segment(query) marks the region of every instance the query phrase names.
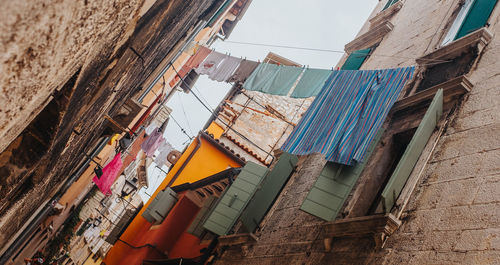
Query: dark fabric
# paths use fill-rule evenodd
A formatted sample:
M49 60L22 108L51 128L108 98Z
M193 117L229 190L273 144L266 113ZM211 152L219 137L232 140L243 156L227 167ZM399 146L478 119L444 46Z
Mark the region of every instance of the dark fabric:
M244 59L246 60L241 61L240 65L232 75L227 81L228 82L239 82L243 83L257 67L259 63L254 61L248 60Z

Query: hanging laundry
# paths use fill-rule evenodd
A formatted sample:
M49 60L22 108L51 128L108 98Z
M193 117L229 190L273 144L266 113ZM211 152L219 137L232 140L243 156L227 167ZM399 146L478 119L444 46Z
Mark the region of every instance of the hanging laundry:
M184 79L180 86L183 90L185 93L189 93L189 92L192 88L198 79L199 78L199 74L194 70L191 70L187 76Z
M241 58L233 57L228 55L220 64L215 71L212 72L209 76L209 78L216 81L223 82L230 78L234 72L238 67L240 64L242 60Z
M162 144L158 149L159 153L154 162L160 167L164 165L167 161L167 158L169 153L174 150L174 149L170 143L166 141L165 140Z
M252 73L257 67L260 63L253 61L244 59L229 79L226 80L226 82L240 82L242 83L246 81L246 80Z
M366 150L385 120L388 113L407 81L412 78L414 67L393 69L355 71L347 70L334 71L327 80L324 86L291 134L282 146L283 151L299 155L315 153L322 153L328 161L351 165L355 162L362 162Z
M328 77L332 74L333 70L321 69L306 69L300 80L291 95L292 98L306 98L314 96L317 96L324 84Z
M263 91L265 87L269 85L278 73L279 69L278 65L274 64L261 63L257 67L248 78L243 85L244 89L252 91Z
M274 77L271 82L268 83L268 85L264 86L261 92L274 95L286 96L294 84L297 80L304 69L299 67L292 66L288 66L280 65L278 73Z
M188 73L190 73L193 68L197 68L202 61L211 53L211 50L203 46L198 46L198 48L196 48L196 53L188 59L188 61L179 69L175 69L178 73L169 83L169 87L174 87L180 80L181 78L185 78Z
M214 51L212 51L205 59L196 69L197 74L204 74L209 75L213 73L217 69L220 64L227 56L227 55Z
M152 157L154 154L156 150L164 140L163 135L163 131L158 128L156 128L151 135L149 135L145 141L141 144L141 148L145 153L148 157Z
M104 195L108 196L112 194L110 188L115 180L122 166L121 154L120 152L115 155L115 156L103 169L103 175L100 177L94 176L93 181L101 191Z

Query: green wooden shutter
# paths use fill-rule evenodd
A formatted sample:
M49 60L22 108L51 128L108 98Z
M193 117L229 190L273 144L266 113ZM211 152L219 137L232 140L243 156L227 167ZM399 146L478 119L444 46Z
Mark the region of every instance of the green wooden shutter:
M225 235L229 232L252 197L255 193L262 180L263 180L269 169L248 161L234 182L226 189L224 193L218 201L217 204L207 219L204 224L204 228L218 235Z
M394 205L407 180L427 143L435 128L442 114L443 100L443 90L439 89L421 122L393 173L388 182L381 195L382 199L382 204L385 212L389 212Z
M470 9L459 30L455 38L456 39L460 38L480 28L485 26L497 2L496 0L475 0Z
M172 189L168 188L159 192L157 195L149 205L147 209L141 214L148 222L153 223L161 223L166 216L167 216L169 211L170 211L177 201L177 195Z
M217 197L213 196L209 196L204 202L202 207L189 227L187 231L189 233L198 237L200 237L204 231L203 224L208 217L209 213L210 215L210 210L214 207L217 201Z
M361 174L365 166L376 146L383 132L382 128L373 140L368 149L364 161L353 166L346 166L332 162L328 162L323 169L303 203L300 209L311 214L328 221L334 220Z
M388 8L400 0L388 0L388 1L382 10L384 10Z
M369 49L358 50L351 53L343 65L341 69L344 70L358 70L362 65L371 52L372 48L367 48Z
M253 232L258 226L286 183L290 175L298 162L298 158L294 155L287 153L282 153L272 170L265 178L250 202L242 214L241 219L242 222L249 232Z

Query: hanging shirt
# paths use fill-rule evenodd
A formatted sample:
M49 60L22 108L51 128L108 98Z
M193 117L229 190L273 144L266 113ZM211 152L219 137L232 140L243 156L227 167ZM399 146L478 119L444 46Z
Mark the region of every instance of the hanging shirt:
M215 51L212 51L205 59L196 69L196 72L199 74L211 75L214 71L216 71L221 62L226 58L226 55Z
M166 163L167 162L167 158L169 153L174 150L174 149L171 144L166 141L162 143L162 144L158 149L159 153L154 162L160 167Z
M163 132L158 128L156 128L151 135L149 135L145 141L141 144L141 148L148 157L152 157L154 154L156 150L164 140L163 136Z
M209 78L216 81L223 82L227 80L231 76L241 63L242 59L234 57L228 55L220 64L215 71L212 72L209 76Z
M304 155L314 153L322 153L328 161L351 165L355 162L362 162L367 148L381 127L389 111L399 95L407 80L412 78L414 67L403 68L379 70L365 70L361 71L345 70L334 71L329 77L321 91L310 106L281 148L283 151L299 155Z
M241 83L245 82L252 72L256 69L259 64L258 62L248 60L244 59L229 79L226 80L226 82L241 82Z
M111 195L111 191L110 188L118 175L119 172L122 166L121 154L120 152L115 155L115 157L102 169L103 173L101 177L94 176L93 181L101 191L103 194L107 196Z

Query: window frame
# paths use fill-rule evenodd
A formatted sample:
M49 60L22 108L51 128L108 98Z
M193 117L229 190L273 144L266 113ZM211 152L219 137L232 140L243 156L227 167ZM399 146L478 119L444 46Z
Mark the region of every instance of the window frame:
M455 17L454 16L453 22L447 31L447 32L440 45L441 47L445 46L454 41L463 24L463 23L467 17L471 8L475 2L477 0L463 0L465 1L460 8L460 10Z

